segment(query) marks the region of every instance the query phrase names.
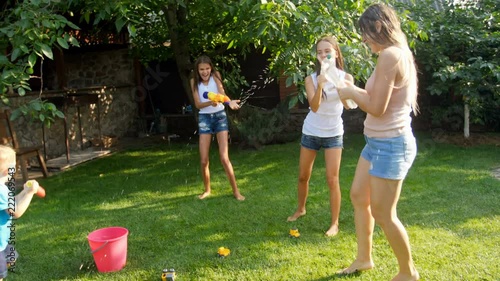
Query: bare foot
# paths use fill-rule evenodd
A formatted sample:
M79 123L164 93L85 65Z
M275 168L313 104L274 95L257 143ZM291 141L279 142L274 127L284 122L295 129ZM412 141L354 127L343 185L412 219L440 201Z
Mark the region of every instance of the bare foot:
M339 230L338 226L339 225L335 224L333 225L326 231L325 235L329 237L332 237L338 234Z
M245 197L239 193L235 193L234 196L238 201L244 201L245 199Z
M348 267L336 273L339 275L349 275L359 273L359 272L369 270L373 268L374 266L373 262L372 261L366 262L359 262L356 260Z
M415 270L413 274L409 275L407 274L399 273L390 281L415 281L420 279L419 273Z
M198 198L202 200L203 199L204 199L210 195L210 192L205 192L203 193L199 195L198 194Z
M290 222L296 221L299 217L304 216L306 213L305 209L304 211L297 211L291 216L287 218L287 221Z

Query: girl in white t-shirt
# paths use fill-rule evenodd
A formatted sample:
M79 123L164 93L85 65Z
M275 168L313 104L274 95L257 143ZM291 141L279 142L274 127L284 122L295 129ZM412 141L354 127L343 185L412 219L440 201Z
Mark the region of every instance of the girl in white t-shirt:
M339 174L343 142L343 122L341 116L344 108L333 83L327 81L325 73L321 73L321 65L327 57L335 58L336 65L339 74L338 78L353 82L353 77L343 71L343 58L337 41L332 36L326 36L316 42L317 59L316 64L316 72L306 77L305 82L306 93L310 108L309 112L304 121L302 133L299 167L298 192L298 206L294 214L286 220L293 221L306 214L306 203L312 169L317 153L320 149L324 148L326 176L330 194L331 224L325 235L334 236L340 231L338 226L341 198L339 179Z
M197 197L204 199L211 194L209 163L209 152L212 134L216 135L219 148L219 156L227 177L232 188L233 194L236 199L241 201L245 199L238 189L232 164L229 159L228 152L228 123L224 105L223 103L214 102L203 96L204 92L212 92L225 95L224 89L221 76L219 72L215 70L210 58L206 56L201 56L195 61L193 78L191 80L191 86L194 102L197 109L199 109L198 119L199 145L201 173L204 184L204 192ZM232 100L226 104L233 110L240 109L239 100Z

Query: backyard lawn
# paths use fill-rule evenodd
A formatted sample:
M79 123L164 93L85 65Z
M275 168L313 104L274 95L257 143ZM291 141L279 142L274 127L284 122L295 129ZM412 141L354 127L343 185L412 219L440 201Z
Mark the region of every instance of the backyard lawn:
M373 256L376 268L358 275L339 278L334 273L350 264L356 253L353 212L349 197L349 190L357 160L364 143L362 134L345 135L341 174L342 203L340 218L340 233L331 239L323 235L330 223L328 193L324 173L323 152L318 155L312 176L306 216L293 223L286 222L286 218L295 211L299 149L299 142L266 146L258 150L245 150L234 144L229 151L241 192L247 199L241 203L234 199L217 154L217 149L211 149L212 196L202 201L196 198L203 189L199 170L197 142L156 145L116 153L108 157L98 159L40 181L47 191L45 199L34 198L26 214L16 222L15 241L20 256L13 273L9 272L8 280L160 280L163 268L175 268L178 280L390 280L397 272L396 260L380 228L375 229ZM423 280L500 280L500 181L491 172L500 166L500 145L487 145L464 147L434 142L427 134L417 134L419 153L403 187L398 213L409 234L416 265ZM127 265L120 271L106 274L97 272L86 236L92 231L111 226L120 226L129 229ZM232 251L227 258L218 258L218 247L227 247ZM288 231L295 226L300 232L300 238L291 238Z

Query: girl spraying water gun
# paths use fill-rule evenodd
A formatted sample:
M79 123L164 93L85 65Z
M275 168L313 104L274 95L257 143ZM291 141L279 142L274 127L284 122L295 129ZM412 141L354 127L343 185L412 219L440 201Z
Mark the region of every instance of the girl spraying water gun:
M211 100L210 97L214 98L219 96L214 93L219 93L224 96L224 89L220 73L214 69L211 59L206 56L201 56L195 61L193 77L191 80L191 87L195 106L199 109L198 120L199 144L201 173L204 186L204 192L197 197L203 200L211 194L209 163L209 152L212 135L216 135L219 148L219 156L232 189L233 195L236 199L241 201L246 198L239 192L233 168L228 155L228 122L224 106L224 102L233 110L240 109L239 100L233 100L227 101L223 98L222 103L217 100Z

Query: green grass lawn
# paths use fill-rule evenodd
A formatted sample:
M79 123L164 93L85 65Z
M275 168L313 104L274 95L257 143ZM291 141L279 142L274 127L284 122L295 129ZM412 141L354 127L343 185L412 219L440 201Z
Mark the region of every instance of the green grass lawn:
M247 199L241 203L234 199L214 146L211 150L212 195L206 200L198 200L197 196L203 189L200 175L197 143L152 146L118 153L90 162L40 181L47 191L46 199L34 198L26 214L16 222L16 245L20 256L14 273L9 273L8 280L160 280L162 268L175 268L178 280L336 280L335 272L350 264L356 253L353 212L349 197L349 190L357 160L364 143L362 135L346 135L341 170L342 205L340 219L340 234L330 239L323 235L330 223L328 193L324 173L323 153L318 154L311 182L306 216L293 223L286 222L286 218L295 211L299 149L299 142L266 146L259 150L244 150L234 146L229 150L241 192ZM466 148L434 143L427 135L418 135L419 154L405 182L399 204L398 213L409 234L416 265L423 280L500 280L500 211L499 206L500 182L491 175L492 169L500 166L500 146L479 146ZM86 236L94 230L110 226L121 226L129 229L127 265L120 272L103 274L96 270ZM341 280L390 280L397 272L396 260L381 230L377 226L374 237L374 269L357 276L346 277ZM217 258L217 249L222 246L232 249L228 258ZM288 234L291 227L298 227L301 238L290 238Z

